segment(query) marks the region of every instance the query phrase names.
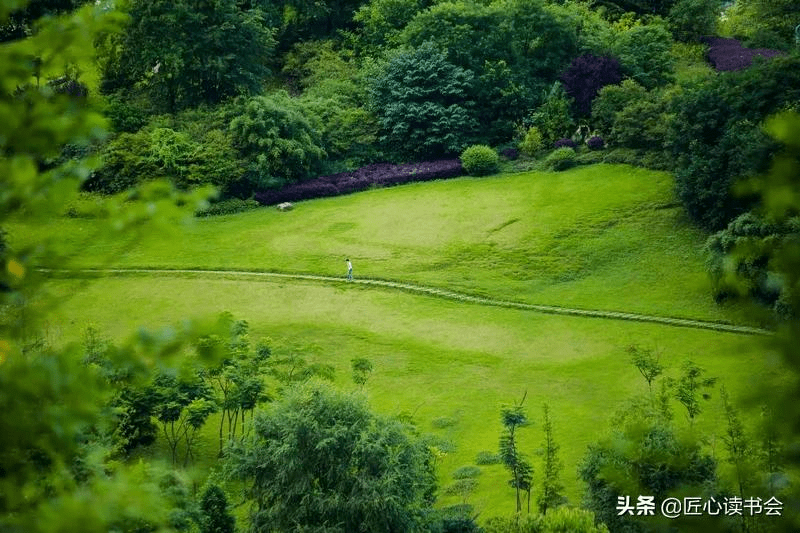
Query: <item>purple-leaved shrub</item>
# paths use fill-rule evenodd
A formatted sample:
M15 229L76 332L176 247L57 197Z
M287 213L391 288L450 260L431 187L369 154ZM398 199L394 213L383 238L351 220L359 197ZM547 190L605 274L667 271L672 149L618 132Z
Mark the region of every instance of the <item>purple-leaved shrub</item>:
M597 136L592 136L585 142L590 150L602 150L605 144L604 141L601 137Z
M404 164L376 163L351 171L324 176L290 185L280 189L270 189L257 192L254 196L261 205L274 205L280 203L341 195L365 190L374 185L383 186L399 185L405 183L449 178L463 175L463 169L458 159L443 160Z
M751 66L754 57L771 58L780 55L786 55L782 51L764 48L754 49L743 47L741 43L736 39L716 37L705 37L701 40L708 45L707 57L710 64L716 71L733 71L746 69Z
M557 140L554 144L554 148L568 147L574 149L577 147L576 143L572 139L568 138L562 138Z

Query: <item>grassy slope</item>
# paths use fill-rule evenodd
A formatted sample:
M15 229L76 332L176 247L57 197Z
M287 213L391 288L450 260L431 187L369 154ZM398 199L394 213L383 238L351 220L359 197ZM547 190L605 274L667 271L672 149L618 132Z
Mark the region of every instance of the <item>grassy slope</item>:
M158 266L180 268L232 268L342 275L345 255L353 259L356 276L407 280L495 297L529 302L739 322L746 320L734 310L721 310L710 298L701 250L703 236L688 226L672 196L672 182L669 175L620 165L598 165L561 173L529 173L477 179L467 178L372 191L345 197L301 203L294 212L260 210L234 216L197 220L168 238L154 234L128 249L120 242L97 242L91 224L81 220L63 220L33 229L41 236L57 233L67 246L82 251L73 263L80 266L96 266L108 256L115 266Z
M418 184L299 204L294 212L260 210L235 216L196 220L167 237L152 235L130 247L120 241L97 241L91 220L62 220L40 226L11 227L16 242L35 236L53 235L65 249L80 249L73 262L78 265L256 269L343 275L345 255L353 259L356 276L398 279L522 301L744 322L737 310L716 308L710 300L700 250L704 237L687 226L673 202L669 175L623 166L592 166L558 174L534 173ZM376 371L366 387L374 405L384 413L413 413L421 427L455 443L455 450L444 458L439 472L444 486L455 468L473 463L476 452L495 449L500 429L499 408L528 390L528 413L538 420L542 401L549 401L566 468L562 476L569 498L577 504L581 489L574 472L586 446L607 428L613 411L631 394L644 391L644 383L625 359L624 346L634 342L661 349L673 376L683 359L690 357L721 378L736 397L774 371L764 363L763 349L750 337L645 324L553 316L444 301L396 292L341 285L265 281L253 282L149 276L103 280L51 282L54 295L64 302L52 322L65 338L74 338L89 321L118 338L141 324L154 327L186 317L228 310L252 323L254 337L269 335L285 345L298 347L338 367L338 384L349 388L349 359L363 356L375 361ZM487 516L511 510L512 497L501 468L484 467L478 491L468 500ZM707 432L721 432L718 406L713 402L701 423ZM542 440L538 424L523 431L526 449L532 454ZM460 502L458 497L445 497L443 504Z
M628 397L645 392L646 385L627 361L624 348L634 342L660 349L669 374L676 377L681 361L691 357L724 382L737 398L756 384L773 379L775 372L765 361L762 348L753 337L626 322L560 317L444 301L432 298L350 286L221 280L133 277L82 282L59 280L51 284L54 295L63 297L63 305L53 322L61 324L63 337L74 337L89 322L116 338L129 334L138 324L155 328L187 316L204 316L227 310L250 321L253 338L270 337L278 347L301 350L313 359L335 365L338 385L346 389L354 388L349 377L350 358L365 357L374 362L375 370L365 389L375 409L387 414L412 414L424 432L429 432L455 446L438 467L442 486L450 484L453 470L474 463L477 452L496 450L500 430L499 411L502 404L517 400L528 390L527 409L535 424L521 432L524 449L542 471L534 452L541 446L540 405L549 401L565 467L562 478L571 502L580 502L581 487L575 472L587 445L608 429L612 415ZM485 517L512 510L513 494L505 483L507 475L499 466L482 467L478 490L468 499ZM720 434L723 428L718 400L707 404L699 425L703 432ZM213 459L215 423L207 427L207 462ZM440 497L441 504L459 503L458 497Z

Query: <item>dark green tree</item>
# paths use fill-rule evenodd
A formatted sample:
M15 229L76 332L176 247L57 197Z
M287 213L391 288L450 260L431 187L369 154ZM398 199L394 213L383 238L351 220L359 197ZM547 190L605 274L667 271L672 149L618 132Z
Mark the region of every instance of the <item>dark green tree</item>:
M182 0L178 2L132 0L130 7L130 24L116 45L107 48L121 50L106 58L104 88L110 92L131 87L142 87L155 109L172 113L183 108L216 103L234 95L255 93L260 90L275 43L272 32L265 28L260 9L242 11L234 0Z
M247 482L247 494L252 503L251 525L252 531L318 531L341 532L362 531L381 532L412 531L419 527L433 500L434 480L430 450L401 423L372 414L362 397L339 392L319 383L294 388L268 410L257 414L254 433L243 442L229 448L226 463L228 476Z
M235 518L229 511L227 498L223 490L218 485L210 485L203 494L200 504L201 512L200 533L234 533L235 529Z
M449 63L445 56L430 43L426 43L416 49L400 52L389 60L382 72L374 79L370 89L370 108L380 121L380 140L387 151L400 159L423 159L458 154L471 142L479 124L474 116L474 103L472 96L474 77L473 73Z

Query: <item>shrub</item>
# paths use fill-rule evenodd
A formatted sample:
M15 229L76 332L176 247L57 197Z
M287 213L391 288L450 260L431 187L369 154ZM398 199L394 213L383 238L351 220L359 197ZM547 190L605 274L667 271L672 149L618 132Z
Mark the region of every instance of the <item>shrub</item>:
M576 164L576 155L574 149L566 146L555 149L546 159L544 163L546 168L557 171L568 169Z
M752 49L743 47L737 39L722 38L703 38L703 40L708 46L708 61L715 70L720 71L733 71L746 69L751 66L755 57L762 57L768 59L777 56L784 55L784 53L778 50L768 49Z
M586 144L590 150L599 150L603 149L605 145L604 141L601 137L597 136L591 136L586 142Z
M476 466L470 465L466 465L468 466L463 466L454 471L452 475L453 479L465 479L474 478L481 474L481 469Z
M502 461L500 457L496 452L482 451L476 455L475 461L477 465L489 465L498 464Z
M520 150L526 155L533 156L541 150L543 146L543 139L540 130L535 126L531 126L527 131L524 138L519 146Z
M224 215L226 215L238 213L253 209L259 206L259 204L256 200L250 199L245 200L236 198L233 198L210 204L210 205L197 211L194 216L201 217Z
M590 151L585 153L577 155L576 158L576 165L590 165L603 162L605 161L605 155L603 151Z
M463 151L460 158L465 171L469 174L475 176L482 176L494 173L498 170L499 164L499 158L495 150L485 145L473 145Z
M386 186L418 181L425 181L455 177L463 174L463 167L458 159L443 160L399 165L387 163L378 163L366 166L353 171L334 174L287 186L281 189L270 189L257 192L254 197L261 205L273 205L287 201L296 201L350 193L364 190L372 186Z
M501 151L501 155L507 159L510 160L515 160L517 159L519 155L519 151L517 148L513 148L509 147L510 148L505 148Z
M559 149L557 148L568 147L574 149L578 146L572 139L568 138L562 138L557 140L554 144L554 148Z
M321 139L316 123L299 102L292 98L283 90L268 96L258 96L246 100L240 114L230 122L230 130L234 145L248 162L248 174L253 182L273 187L307 178L317 170L326 153L321 147Z
M532 112L526 120L524 125L537 127L541 134L544 142L549 144L573 131L576 125L570 113L570 99L564 90L561 82L555 82L544 98L543 103Z

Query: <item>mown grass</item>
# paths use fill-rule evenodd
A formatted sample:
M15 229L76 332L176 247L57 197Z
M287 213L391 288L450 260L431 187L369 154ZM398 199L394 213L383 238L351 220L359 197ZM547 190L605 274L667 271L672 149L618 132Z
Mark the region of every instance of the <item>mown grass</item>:
M541 404L549 402L565 469L561 475L571 502L579 503L582 489L575 472L587 446L609 429L612 415L629 397L646 392L646 384L629 363L624 348L632 342L661 350L668 373L676 377L681 361L692 357L712 375L719 377L738 400L756 385L776 379L777 370L765 363L764 349L754 337L626 322L542 315L354 286L290 282L215 280L200 277L178 278L166 276L52 281L51 292L63 302L52 322L62 325L61 337L75 339L90 322L112 337L122 338L139 326L159 328L188 316L205 316L227 310L251 323L251 338L270 337L278 348L302 350L312 361L330 363L336 368L336 383L344 389L356 389L350 378L350 359L358 357L370 358L376 368L364 389L377 412L413 417L422 432L431 434L445 454L438 467L442 490L453 482L452 473L460 467L475 464L479 451L496 451L500 430L500 406L519 400L527 390L526 408L534 424L521 432L522 445L540 471L536 454L541 445ZM486 517L511 511L514 497L506 482L507 474L499 465L483 466L476 491L466 500ZM717 400L707 404L698 428L707 434L720 435L724 428ZM216 452L216 423L212 420L206 427L201 465L211 466ZM441 494L440 505L460 503L461 497ZM683 418L676 404L677 419Z
M164 234L146 234L140 239L99 237L98 220L66 219L10 226L12 245L51 237L76 267L143 267L262 270L344 276L344 257L352 258L356 276L401 280L516 301L746 323L747 317L741 309L716 307L711 300L701 252L704 236L686 223L673 198L670 175L621 165L599 165L558 173L535 173L459 179L368 191L351 196L298 203L294 211L283 213L267 208L231 216L195 219ZM541 404L548 401L565 468L561 476L572 504L579 504L582 487L575 473L587 446L609 429L613 413L632 395L645 393L647 386L628 361L624 348L633 343L660 350L672 376L676 376L681 362L690 357L723 381L737 400L780 377L777 364L756 337L631 322L556 316L456 302L354 284L222 279L199 275L147 275L104 279L52 280L48 285L59 306L49 322L61 340L75 339L92 322L113 339L123 338L140 326L158 328L189 316L208 316L227 310L251 323L252 337L270 336L277 345L300 350L337 368L337 385L350 389L350 359L363 356L376 364L365 390L375 408L384 414L412 416L423 432L434 434L444 454L438 468L443 489L458 468L474 464L480 451L496 451L500 430L499 408L528 394L526 404L534 424L520 433L524 449L533 458L541 442ZM500 465L482 465L477 490L466 499L485 517L513 511L513 495ZM703 435L720 435L724 428L716 394L696 427ZM212 466L216 450L214 420L206 428L200 468ZM439 505L459 503L462 496L441 494Z
M169 236L151 234L138 241L100 239L94 221L65 219L42 225L12 228L12 238L57 236L60 247L79 252L72 261L74 266L121 266L262 270L343 275L345 256L353 260L356 276L404 280L499 298L529 302L738 322L748 321L737 309L722 309L712 301L701 251L705 236L688 225L673 195L670 175L622 165L596 165L559 173L536 172L480 178L467 178L373 190L350 196L299 203L294 211L283 213L268 208L236 215L192 220L188 225L175 227Z

